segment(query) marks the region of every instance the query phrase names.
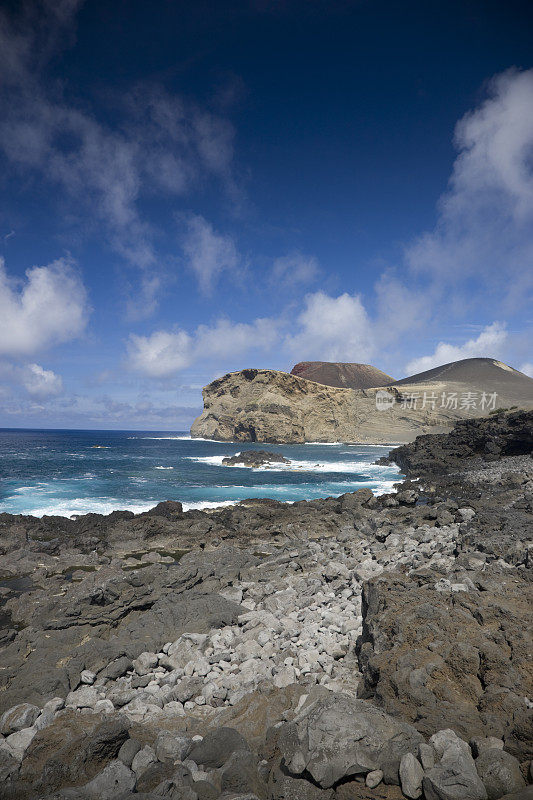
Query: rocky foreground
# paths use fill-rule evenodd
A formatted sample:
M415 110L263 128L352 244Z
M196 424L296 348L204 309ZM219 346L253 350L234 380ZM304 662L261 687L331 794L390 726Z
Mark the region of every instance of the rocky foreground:
M533 413L520 412L462 424L450 435L422 437L390 454L408 476L395 493L375 498L368 489L334 498L287 505L273 501L249 501L213 512L182 512L180 503L165 502L145 514L88 515L75 520L0 515L2 556L0 772L1 798L170 798L174 800L392 800L404 797L431 800L531 799L531 691L530 590L533 494Z

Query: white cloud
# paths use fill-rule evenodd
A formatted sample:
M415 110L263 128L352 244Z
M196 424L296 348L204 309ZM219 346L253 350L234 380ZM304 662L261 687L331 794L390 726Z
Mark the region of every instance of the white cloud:
M23 370L22 375L22 382L28 393L33 397L44 398L60 394L63 389L62 377L50 370L46 370L41 366L35 363L27 365Z
M458 346L442 342L438 344L433 354L412 360L407 364L406 369L408 375L413 375L450 362L466 358L483 357L491 357L498 358L507 339L508 335L504 325L494 322L483 330L476 339L471 339Z
M308 256L296 251L285 256L277 258L274 262L271 275L272 283L279 284L289 287L310 283L318 277L319 271L318 260L312 256Z
M335 298L320 291L306 296L304 309L297 318L299 329L294 335L289 335L286 340L286 345L299 361L303 359L358 362L367 362L373 357L375 350L374 334L370 320L359 296L345 293Z
M529 376L533 378L533 363L527 362L522 364L518 371L520 371Z
M533 70L524 71L510 70L494 77L488 86L490 96L482 105L465 115L456 126L455 139L459 154L455 162L448 191L440 199L438 221L434 230L419 237L406 251L407 262L415 272L432 275L443 285L456 284L474 276L483 283L479 291L480 296L485 288L498 291L504 290L510 300L527 302L526 293L533 285L531 266L533 259L533 174L531 167L531 154L533 150Z
M213 326L200 325L192 335L182 330L155 332L149 336L130 335L128 343L129 364L132 369L151 378L162 378L174 375L195 363L201 361L205 362L240 356L246 353L260 350L266 352L278 341L280 324L278 320L266 319L258 319L251 323L235 323L222 318Z
M35 363L19 365L1 360L0 365L0 378L4 396L11 397L20 395L20 388L23 387L33 400L42 400L62 394L63 390L63 384L61 376Z
M190 215L186 221L187 230L183 240L183 248L190 268L195 274L201 290L204 294L210 294L221 272L225 270L234 271L238 268L240 259L234 243L231 237L216 233L210 223L199 215Z
M21 286L7 275L3 260L0 259L0 318L2 322L0 329L0 355L15 357L31 355L52 345L68 341L80 335L84 330L88 316L88 309L85 289L71 259L63 258L43 267L34 267L26 271L26 279Z
M190 336L184 331L169 332L160 330L155 332L149 336L139 336L131 333L128 344L128 351L130 366L135 370L149 377L160 378L174 374L192 364L192 341Z
M235 323L224 319L220 320L212 327L202 325L197 328L194 353L196 358L217 357L227 357L244 353L248 351L259 350L267 351L277 342L280 323L276 320L266 318L256 320L252 323Z

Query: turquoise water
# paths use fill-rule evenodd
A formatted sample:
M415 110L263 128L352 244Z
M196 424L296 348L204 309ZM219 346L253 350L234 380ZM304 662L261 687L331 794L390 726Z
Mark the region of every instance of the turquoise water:
M399 477L396 467L375 466L374 461L388 452L389 447L381 446L333 444L277 445L224 443L194 439L184 432L25 430L0 429L0 512L69 516L91 512L108 513L117 509L128 509L139 513L166 499L180 500L186 509L210 507L253 497L292 501L338 495L367 485L377 493L388 491ZM266 449L280 453L291 460L291 465L257 469L222 466L222 457L236 454L244 449Z

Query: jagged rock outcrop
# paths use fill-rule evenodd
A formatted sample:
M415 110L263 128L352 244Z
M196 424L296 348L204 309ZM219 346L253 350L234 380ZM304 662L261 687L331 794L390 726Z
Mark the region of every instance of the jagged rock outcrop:
M227 441L288 442L334 441L372 443L409 442L420 434L447 432L457 419L484 416L500 407L533 408L533 379L490 359L466 359L381 389L348 389L331 387L275 370L249 369L227 374L203 388L204 410L191 427L191 436Z
M246 450L233 456L222 458L222 464L229 466L242 466L255 468L275 464L289 464L290 460L278 453L274 453L262 450Z
M395 379L373 366L368 364L333 362L314 361L306 361L295 364L290 374L325 385L340 388L364 389L387 386L395 383Z
M421 436L409 446L402 446L391 451L383 461L385 463L396 463L407 474L443 474L461 467L465 458L480 457L487 461L493 461L507 455L527 455L533 453L533 412L519 411L507 413L502 412L487 418L460 421L447 436L431 435Z

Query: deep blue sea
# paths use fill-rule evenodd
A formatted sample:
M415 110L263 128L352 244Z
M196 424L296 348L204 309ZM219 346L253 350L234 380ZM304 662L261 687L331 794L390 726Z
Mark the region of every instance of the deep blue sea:
M292 501L338 495L366 485L378 493L389 490L400 475L396 468L376 466L373 462L391 449L385 446L330 444L283 445L228 443L194 439L184 432L29 430L0 429L0 511L25 514L70 516L92 512L105 514L117 509L127 509L137 512L147 510L162 500L180 500L186 509L211 507L253 497ZM257 469L222 466L222 458L250 448L279 452L291 460L291 465Z

